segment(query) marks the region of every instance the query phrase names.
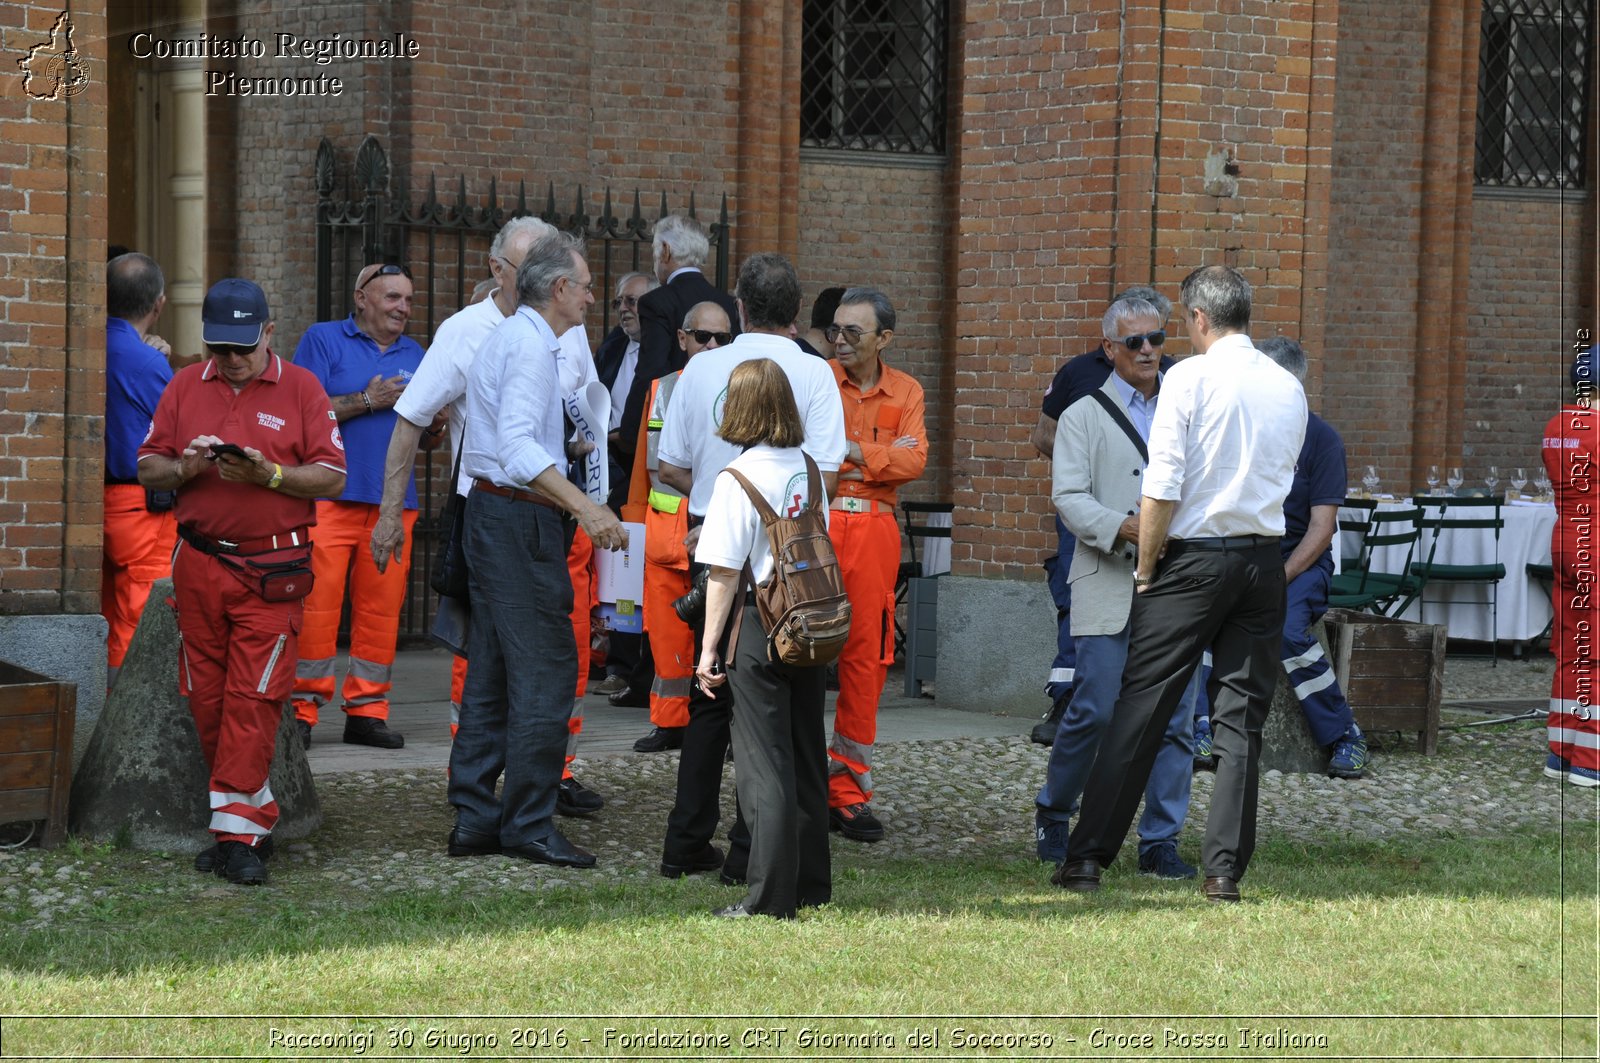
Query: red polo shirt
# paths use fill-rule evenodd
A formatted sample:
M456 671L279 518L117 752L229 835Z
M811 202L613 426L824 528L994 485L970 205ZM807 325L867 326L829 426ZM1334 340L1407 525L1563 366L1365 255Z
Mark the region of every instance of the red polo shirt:
M328 397L313 373L288 363L269 351L266 370L237 393L218 373L213 359L181 369L162 394L149 433L137 452L140 461L156 455L177 459L194 438L205 433L260 452L270 461L287 467L317 464L345 473L344 445ZM176 520L211 538L238 540L259 538L315 524L315 503L248 483L224 481L214 467L208 467L177 491Z

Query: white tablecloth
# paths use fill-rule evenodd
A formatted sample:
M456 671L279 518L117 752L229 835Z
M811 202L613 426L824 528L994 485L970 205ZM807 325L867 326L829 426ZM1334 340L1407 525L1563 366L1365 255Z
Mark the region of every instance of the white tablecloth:
M1528 641L1542 632L1552 617L1548 587L1527 577L1526 564L1549 564L1551 535L1556 517L1554 505L1507 505L1500 510L1506 524L1500 534L1498 558L1507 574L1497 587L1498 615L1493 637L1498 640ZM1423 599L1403 612L1402 619L1445 625L1451 638L1481 641L1490 640L1490 598L1487 586L1432 583L1424 590ZM1497 559L1492 529L1457 529L1444 531L1434 560L1436 564L1486 564ZM1405 557L1404 547L1384 547L1376 550L1373 563L1375 571L1397 572ZM1345 558L1356 558L1360 546L1357 533L1340 533L1339 553ZM1412 561L1425 561L1434 532L1424 527ZM1340 519L1361 519L1360 511L1341 510ZM1384 503L1381 508L1404 507L1406 502ZM1436 515L1437 509L1430 506L1427 515Z

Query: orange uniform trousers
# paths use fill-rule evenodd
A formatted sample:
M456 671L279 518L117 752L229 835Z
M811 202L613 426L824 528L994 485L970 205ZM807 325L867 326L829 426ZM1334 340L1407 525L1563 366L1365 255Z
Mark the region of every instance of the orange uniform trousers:
M388 719L391 672L413 550L402 551L381 574L371 556L370 539L380 508L372 504L320 500L316 502L317 524L312 530L314 587L304 604L304 623L294 689L295 717L315 726L321 708L334 697L338 630L347 584L351 598L350 661L342 692L344 710L348 716ZM417 510L403 512L404 535L412 542Z
M689 557L683 541L687 533L687 500L680 503L677 513L665 513L650 506L645 513L644 623L655 662L655 677L650 694L650 721L659 728L680 728L688 725L690 688L696 656L692 629L680 620L671 604L690 590Z
M108 622L107 650L108 668L120 668L155 581L170 576L177 533L173 512L151 513L145 509L146 491L137 484L107 484L104 488L104 508L102 614Z
M574 604L570 617L582 661L582 648L588 645L591 632L591 611L598 602L594 575L592 542L581 528L576 531L567 560L574 591ZM578 740L583 724L583 697L586 692L588 677L586 668L579 667L573 711L569 721L569 739L562 779L572 778L571 765L575 758ZM456 656L452 658L450 732L453 739L458 730L461 702L468 666L468 659Z
M871 776L877 712L888 668L893 662L893 637L894 591L901 555L899 527L892 509L881 512L853 513L836 510L829 514L830 534L852 610L851 631L838 660L839 688L833 734L829 747L829 805L836 808L870 801L873 788Z
M209 828L218 841L239 841L253 846L272 831L280 812L268 782L284 702L292 687L302 613L302 602L265 602L219 559L204 554L185 543L175 556L173 572L179 636L179 692L187 696L210 775L208 786L211 817Z

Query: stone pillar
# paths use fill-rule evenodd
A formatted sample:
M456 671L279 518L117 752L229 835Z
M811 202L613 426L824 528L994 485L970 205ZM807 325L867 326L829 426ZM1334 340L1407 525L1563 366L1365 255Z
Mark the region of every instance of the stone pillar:
M115 687L107 700L73 781L70 814L71 831L94 840L124 840L135 848L195 851L209 844L208 771L186 700L178 695L178 636L175 612L168 603L173 585L169 579L156 582ZM307 760L292 726L292 711L286 701L270 776L270 785L281 810L274 836L280 839L302 838L319 828L323 819Z

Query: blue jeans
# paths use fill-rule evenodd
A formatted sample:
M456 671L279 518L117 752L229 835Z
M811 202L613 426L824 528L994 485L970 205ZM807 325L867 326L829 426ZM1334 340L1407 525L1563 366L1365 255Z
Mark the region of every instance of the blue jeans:
M1075 641L1070 632L1071 590L1068 577L1076 542L1075 537L1057 515L1055 519L1058 542L1057 554L1043 561L1053 602L1057 606L1058 646L1046 686L1046 693L1053 703L1071 691L1074 681L1076 658Z
M1309 628L1327 609L1327 598L1332 572L1331 559L1324 558L1293 579L1286 591L1287 607L1280 650L1282 662L1314 740L1323 746L1330 746L1348 733L1354 722L1353 713L1340 688L1326 655Z
M1068 707L1060 722L1048 762L1046 780L1035 800L1042 818L1065 823L1076 812L1081 794L1120 693L1123 668L1128 653L1128 628L1116 634L1077 637L1077 678ZM1188 810L1193 768L1193 704L1201 682L1198 668L1170 721L1145 792L1145 808L1138 825L1140 853L1177 838Z
M448 795L462 830L498 837L504 846L521 845L548 838L563 768L578 665L576 644L570 617L574 596L567 568L565 535L560 514L547 507L474 490L468 497L465 542L472 613L468 671L462 698L459 730L451 746ZM499 797L494 791L503 774Z

